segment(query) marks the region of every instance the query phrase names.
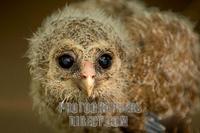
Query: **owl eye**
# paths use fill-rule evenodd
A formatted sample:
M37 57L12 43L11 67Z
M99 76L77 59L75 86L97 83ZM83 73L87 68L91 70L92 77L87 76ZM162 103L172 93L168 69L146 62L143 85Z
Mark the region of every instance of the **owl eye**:
M104 69L105 69L109 68L112 64L112 57L108 54L105 54L101 55L98 61L99 65Z
M69 69L71 66L72 68L72 66L74 63L74 58L71 56L67 54L63 54L65 55L60 55L62 56L58 57L58 62L60 66L61 67L65 69Z

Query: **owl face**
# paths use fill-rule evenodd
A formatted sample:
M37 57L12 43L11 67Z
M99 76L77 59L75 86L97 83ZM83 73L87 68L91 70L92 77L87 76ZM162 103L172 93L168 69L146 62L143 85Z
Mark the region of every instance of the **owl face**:
M46 75L44 76L46 80L43 82L45 87L46 93L48 98L52 97L53 99L62 100L64 99L68 101L106 101L108 102L117 101L121 102L126 100L124 92L128 85L127 78L124 74L128 71L124 58L125 58L125 53L121 45L122 42L120 38L117 34L109 33L112 28L111 26L107 27L89 19L84 19L82 20L74 20L66 26L66 32L65 37L57 41L57 44L52 46L49 52L48 57L48 69ZM98 24L98 29L96 28Z

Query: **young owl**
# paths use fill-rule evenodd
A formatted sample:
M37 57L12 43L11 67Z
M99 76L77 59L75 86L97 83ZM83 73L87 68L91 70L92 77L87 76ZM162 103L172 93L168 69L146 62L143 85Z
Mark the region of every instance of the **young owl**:
M181 16L168 12L162 12L155 8L149 9L145 7L137 1L132 0L86 0L71 4L63 9L58 11L46 19L42 25L38 30L29 40L30 45L27 55L30 60L29 65L32 78L31 93L33 100L33 106L46 123L57 129L61 129L65 132L137 132L150 132L152 129L146 130L146 113L153 113L159 119L159 123L166 128L165 132L190 132L190 116L197 108L199 103L200 69L199 63L200 53L199 40L198 36L193 30L193 26L188 20ZM129 116L128 127L120 128L111 128L101 127L95 128L85 127L75 128L67 126L69 122L66 115L61 115L57 109L58 105L64 100L66 102L97 102L101 101L106 102L135 102L140 107L142 111Z

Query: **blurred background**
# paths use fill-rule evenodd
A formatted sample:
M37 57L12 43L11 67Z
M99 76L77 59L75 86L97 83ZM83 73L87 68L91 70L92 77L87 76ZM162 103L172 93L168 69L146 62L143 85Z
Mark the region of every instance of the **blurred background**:
M65 4L67 0L20 0L16 1L6 0L2 0L0 4L0 85L1 83L0 92L0 133L43 133L45 132L52 133L48 128L41 124L39 122L36 116L32 110L31 100L29 97L29 82L30 78L26 64L28 60L23 57L28 45L26 39L30 37L40 24L45 17L51 13L59 8L62 8ZM193 21L197 23L196 31L200 31L200 22L199 24L200 16L200 0L145 0L148 6L156 6L163 10L171 10L177 12L186 16ZM194 126L199 127L198 123L200 120L200 113L194 116Z

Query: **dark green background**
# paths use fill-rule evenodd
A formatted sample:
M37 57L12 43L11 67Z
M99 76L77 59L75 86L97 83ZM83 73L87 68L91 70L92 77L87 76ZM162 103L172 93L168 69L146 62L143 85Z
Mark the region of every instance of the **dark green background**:
M51 133L51 131L43 125L39 124L37 117L36 118L33 112L32 113L31 101L28 95L29 89L29 81L30 79L26 63L27 63L27 59L24 59L23 56L27 48L27 43L26 39L32 34L40 24L44 17L45 17L53 11L60 7L64 6L67 0L20 0L16 1L6 0L2 0L0 3L0 85L1 83L0 92L0 133L42 133L46 132ZM168 9L179 12L191 18L191 20L198 22L200 18L200 0L146 0L149 6L158 6L164 10L168 10ZM198 126L197 122L200 121L200 116L195 116L194 118L197 128Z

